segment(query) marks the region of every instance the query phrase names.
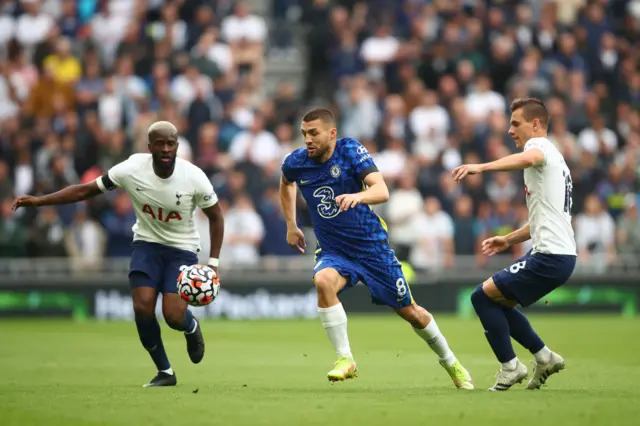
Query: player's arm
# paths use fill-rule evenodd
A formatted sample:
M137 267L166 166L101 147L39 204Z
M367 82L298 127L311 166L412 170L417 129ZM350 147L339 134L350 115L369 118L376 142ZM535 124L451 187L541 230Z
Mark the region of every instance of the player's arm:
M482 164L482 172L501 171L523 170L527 168L539 166L544 163L545 159L544 153L539 148L532 148L525 151L507 156L492 162Z
M37 197L28 195L17 198L14 202L12 207L14 211L20 207L37 207L55 205L69 204L95 197L103 192L98 185L96 180L88 183L72 185L53 193Z
M283 172L281 177L279 190L282 209L285 216L287 231L286 239L288 244L302 254L306 247L306 243L304 235L297 225L296 218L296 206L297 188L295 182L291 182L286 179Z
M350 140L349 145L350 152L355 155L351 156L352 161L351 165L357 177L366 187L364 191L354 194L342 194L336 198L336 203L342 212L361 204L374 205L386 202L389 198L389 191L381 172L380 173L371 156L367 151L365 147L355 140Z
M485 239L482 243L481 251L483 255L491 256L495 254L503 251L514 245L527 241L531 238L529 222L525 226L504 236L498 236Z
M210 258L208 263L216 272L219 264L219 258L224 235L224 219L221 207L217 201L216 204L202 209L203 213L207 216L209 224L210 242Z
M358 205L359 204L374 205L386 202L389 198L389 191L385 181L381 172L377 171L368 174L364 177L363 182L367 187L365 191L354 194L344 194L336 197L336 204L340 207L341 211L345 211Z
M279 189L281 205L284 213L287 226L287 228L293 227L297 227L296 218L296 202L297 190L295 182L289 182L283 174L281 177Z
M193 181L195 188L195 195L194 199L196 206L200 208L207 217L209 223L210 245L210 257L207 264L217 272L219 264L219 259L224 233L224 219L217 195L207 175L200 168L194 168Z
M511 246L522 243L531 239L530 228L529 222L521 228L510 233L505 236L507 243Z
M451 173L455 181L459 181L468 175L477 174L485 172L523 170L531 167L535 167L543 164L545 160L545 156L541 149L537 148L531 148L519 153L513 154L488 163L476 164L467 164L456 167Z

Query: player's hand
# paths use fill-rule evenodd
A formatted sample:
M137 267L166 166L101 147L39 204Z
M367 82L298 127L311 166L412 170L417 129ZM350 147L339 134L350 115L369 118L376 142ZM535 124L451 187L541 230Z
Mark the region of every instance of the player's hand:
M472 175L482 173L482 168L480 164L464 164L457 167L452 171L452 176L454 181L458 182L465 178L468 175Z
M297 228L289 229L288 228L286 237L288 245L296 249L299 253L304 254L306 246L305 236L300 228L295 227Z
M341 212L348 210L349 208L353 208L360 204L362 200L362 193L357 193L355 194L343 194L336 197L335 202L339 207Z
M505 250L510 246L505 236L497 236L493 237L487 239L482 242L482 248L481 250L483 255L487 256L491 256L497 253L501 252Z
M219 276L218 267L211 265L207 265L215 272L216 278L220 279L219 278Z
M18 208L23 207L36 207L38 204L38 197L31 196L27 195L19 197L13 202L12 207L12 211L16 211Z

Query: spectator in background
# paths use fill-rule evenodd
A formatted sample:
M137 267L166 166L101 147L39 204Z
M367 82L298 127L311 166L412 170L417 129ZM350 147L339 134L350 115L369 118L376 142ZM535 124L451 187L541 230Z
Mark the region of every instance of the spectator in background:
M422 213L423 207L423 199L416 187L417 178L416 171L411 168L406 168L398 180L398 184L391 193L388 201L386 204L386 212L385 216L389 224L390 240L394 245L394 250L399 260L408 261L411 249L416 239L414 229L414 218Z
M626 202L626 195L632 192L634 188L634 180L624 175L622 167L617 163L610 164L607 177L600 182L595 189L595 192L606 207L609 213L614 220L624 211Z
M594 154L599 154L607 157L612 155L612 153L618 148L618 140L615 132L605 126L605 121L600 115L592 120L592 126L581 131L578 136L578 144L580 148Z
M255 210L251 199L245 193L237 196L232 206L225 215L225 236L223 246L223 251L224 255L221 255L225 262L232 265L240 265L245 266L258 264L260 256L259 247L264 238L265 230L262 220Z
M517 197L521 195L517 187L511 174L507 172L498 172L500 173L495 173L491 176L491 180L487 185L487 192L489 199L495 203L498 203L502 201L514 201Z
M424 211L414 217L413 222L415 241L410 254L410 262L417 270L435 272L444 269L451 269L454 265L454 255L455 251L453 243L454 239L454 231L453 222L450 216L442 210L438 199L434 197L429 197L425 200L424 207Z
M267 37L267 27L262 17L250 13L248 5L242 2L237 2L234 9L234 14L227 17L222 21L221 30L222 35L229 44L233 52L233 56L237 62L241 73L245 72L249 73L250 83L252 88L257 88L261 83L263 60L264 45Z
M413 145L416 154L421 157L424 157L424 161L432 162L446 146L447 137L450 127L450 119L448 114L444 108L438 104L438 95L433 91L426 91L422 96L421 103L412 110L409 116L409 123L411 131L415 138Z
M80 78L82 72L80 62L72 53L72 46L70 40L65 37L59 37L55 43L55 52L45 58L44 63L44 67L50 69L53 75L53 79L56 83L63 84L75 84Z
M606 269L615 259L615 224L612 218L603 207L601 202L596 195L589 195L585 201L584 212L577 215L575 222L575 226L576 242L581 269L594 273L603 273Z
M17 20L15 30L15 37L20 44L27 49L32 51L38 43L44 41L52 27L56 24L53 19L49 14L43 12L41 9L42 4L40 0L22 0L21 5L24 9L26 13L22 14Z
M369 83L363 75L358 75L352 80L348 89L344 91L339 102L341 103L342 113L341 133L353 138L360 140L368 140L374 138L381 119L380 113L377 107L375 96L369 87Z
M506 110L506 104L504 96L492 90L491 81L487 76L478 76L474 90L468 94L465 100L465 104L467 115L474 123L481 124L485 121L490 113L494 111L504 113Z
M268 163L282 160L283 156L279 143L275 136L264 127L264 118L257 114L253 119L253 123L249 130L240 133L235 136L231 142L229 153L232 159L237 163L246 162L254 164L258 166L264 166Z
M618 217L616 228L616 241L617 253L622 256L626 256L622 260L634 263L637 262L637 257L640 252L640 217L638 214L638 203L639 195L630 193L625 198L625 209L622 215Z
M0 258L25 257L27 253L28 229L12 211L12 199L3 199L0 204Z
M287 229L285 217L281 207L280 197L278 187L274 186L269 186L266 190L258 211L264 226L264 234L260 248L260 254L264 256L289 256L296 255L297 251L292 248L287 244L286 237Z
M106 239L105 232L101 226L95 221L89 218L86 206L82 205L76 211L75 219L65 232L64 243L66 251L70 259L72 270L79 272L93 270L98 270L102 265L105 252Z
M14 196L14 188L13 179L10 178L8 166L6 162L0 159L0 200L9 199Z
M476 253L478 233L479 229L478 224L473 214L473 201L469 196L463 195L455 202L453 221L454 246L455 254L461 256L471 256Z
M29 256L38 257L63 257L67 255L64 243L64 224L54 207L48 206L38 210L36 221L31 230L31 236L29 242Z
M136 221L135 214L127 194L120 192L115 195L113 202L113 210L106 212L102 219L102 223L106 230L107 234L107 240L106 255L109 257L126 257L130 256L132 250L131 243L133 236L133 232L132 228Z

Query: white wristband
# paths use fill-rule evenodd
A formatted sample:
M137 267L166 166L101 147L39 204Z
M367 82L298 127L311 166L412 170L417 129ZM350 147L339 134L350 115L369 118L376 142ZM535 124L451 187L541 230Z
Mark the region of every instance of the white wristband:
M215 258L209 258L208 264L209 266L218 267L219 265L219 259Z

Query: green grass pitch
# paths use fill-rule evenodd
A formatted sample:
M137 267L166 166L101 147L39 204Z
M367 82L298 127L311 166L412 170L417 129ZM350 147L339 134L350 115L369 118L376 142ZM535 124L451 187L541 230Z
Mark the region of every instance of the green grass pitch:
M444 316L436 317L455 352L474 377L476 391L457 391L429 348L398 317L384 316L350 316L349 327L351 342L361 372L358 379L331 385L325 377L334 356L319 321L210 321L202 323L208 350L200 365L189 363L183 336L162 324L164 341L180 384L175 388L144 389L140 386L155 374L152 362L139 344L134 323L74 323L66 321L3 320L0 324L0 425L28 425L188 425L324 425L446 425L461 424L475 426L503 424L530 425L640 425L640 321L612 316L535 316L531 320L551 348L565 356L567 369L551 378L541 391L525 391L523 384L505 393L487 393L498 367L477 321ZM518 347L518 356L528 364L533 357Z

